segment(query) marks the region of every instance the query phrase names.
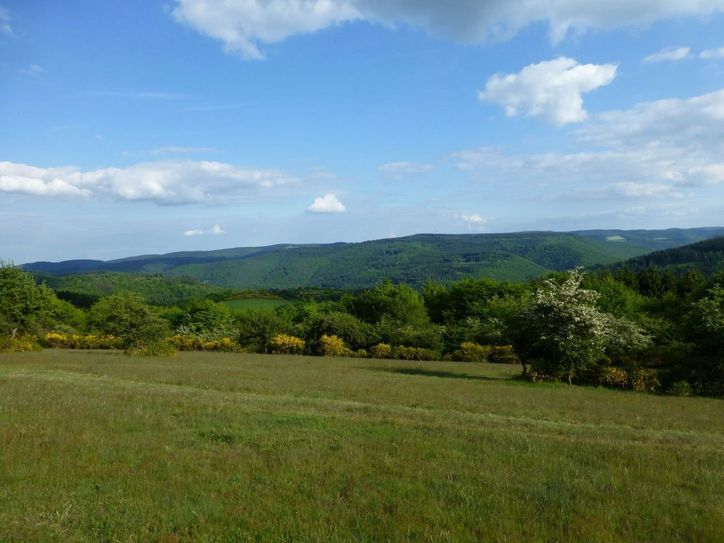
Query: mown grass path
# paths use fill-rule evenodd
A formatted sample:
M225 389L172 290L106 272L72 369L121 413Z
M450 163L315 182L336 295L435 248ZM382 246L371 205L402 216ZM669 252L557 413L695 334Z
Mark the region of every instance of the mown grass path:
M518 368L480 364L435 363L249 355L183 353L176 359L137 359L110 352L44 351L0 356L0 541L711 541L720 541L724 530L724 402L712 399L664 397L558 385L531 385L510 380Z

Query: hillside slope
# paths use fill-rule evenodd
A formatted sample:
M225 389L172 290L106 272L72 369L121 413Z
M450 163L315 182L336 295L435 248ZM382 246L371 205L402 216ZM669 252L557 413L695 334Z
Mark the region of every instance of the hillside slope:
M406 237L354 243L295 245L286 244L263 247L246 247L212 251L182 252L159 255L144 255L112 261L77 260L57 263L37 262L23 266L29 271L63 275L93 272L119 272L139 274L160 274L178 277L190 277L216 285L233 288L290 288L304 286L339 288L360 288L369 286L387 278L419 286L429 279L447 282L470 276L484 276L504 280L523 280L578 266L606 265L646 254L652 250L685 244L691 239L704 239L724 234L724 228L705 229L638 231L602 230L570 233L536 232L456 235L422 234Z
M652 267L662 270L670 270L676 272L685 271L689 269L696 269L708 275L724 271L724 236L676 248L659 251L631 259L619 265L638 269L644 269Z

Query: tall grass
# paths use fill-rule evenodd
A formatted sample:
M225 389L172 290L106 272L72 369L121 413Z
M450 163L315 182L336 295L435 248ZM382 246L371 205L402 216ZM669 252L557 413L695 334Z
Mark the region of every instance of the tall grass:
M113 352L46 351L1 355L0 372L0 541L718 541L724 524L724 403L713 399L664 397L561 385L532 385L511 380L518 368L487 364L410 362L182 352L177 359L132 359Z

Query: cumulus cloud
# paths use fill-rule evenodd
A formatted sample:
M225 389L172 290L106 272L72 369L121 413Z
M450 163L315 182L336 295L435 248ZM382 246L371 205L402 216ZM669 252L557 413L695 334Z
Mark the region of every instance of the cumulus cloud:
M219 224L215 224L210 228L205 230L199 229L194 229L188 230L184 232L184 236L191 237L207 235L222 235L227 233Z
M466 223L468 230L473 231L483 231L488 224L489 220L476 213L470 214L464 213L459 214L454 216Z
M12 35L13 33L11 23L11 17L10 12L6 8L0 7L0 35Z
M433 169L433 165L401 161L399 162L393 162L384 164L379 166L378 170L384 174L391 177L401 177L407 175L425 173L430 171Z
M529 0L520 3L508 0L452 0L444 2L437 0L177 0L171 13L175 19L223 43L226 51L251 59L264 58L260 45L276 43L294 35L311 33L341 24L360 21L392 27L403 24L421 28L432 34L466 42L509 39L531 24L542 23L547 24L552 42L558 42L571 33L581 33L591 29L610 29L628 26L639 26L674 17L707 15L724 11L724 0L635 0L613 2L608 0Z
M666 48L647 56L643 60L644 63L655 63L667 61L678 61L689 57L692 48L684 46L685 47L670 47Z
M344 212L346 208L333 193L329 193L315 198L312 204L308 206L307 211L314 213L339 213Z
M702 59L724 59L724 46L719 48L709 49L704 50L699 53L699 57Z
M510 154L496 148L486 147L459 152L454 155L457 167L464 170L484 172L486 178L513 184L518 181L529 184L533 179L541 193L566 193L575 198L684 198L682 191L685 187L700 187L724 183L724 90L685 99L669 99L638 104L626 110L608 112L595 116L583 127L571 133L586 150L567 153L554 152L548 153Z
M0 162L0 192L19 193L40 196L90 197L123 200L144 200L165 204L212 203L250 197L274 188L294 183L296 179L282 172L274 170L244 169L233 165L218 162L181 160L139 163L125 168L107 168L85 171L70 166L50 168L42 168L10 162Z
M528 116L540 116L558 126L585 120L588 113L584 110L582 94L589 92L611 83L616 76L617 66L613 64L580 64L575 60L564 56L553 60L529 65L516 74L497 74L489 78L484 90L478 93L479 100L498 104L504 107L507 116L515 116L521 114Z

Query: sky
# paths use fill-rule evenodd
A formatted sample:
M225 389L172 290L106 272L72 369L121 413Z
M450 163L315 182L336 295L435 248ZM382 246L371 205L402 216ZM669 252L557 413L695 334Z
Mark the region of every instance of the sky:
M358 241L423 233L465 233L612 228L724 226L724 0L65 0L0 0L0 259L17 263L82 258L109 259L141 254L274 244Z

